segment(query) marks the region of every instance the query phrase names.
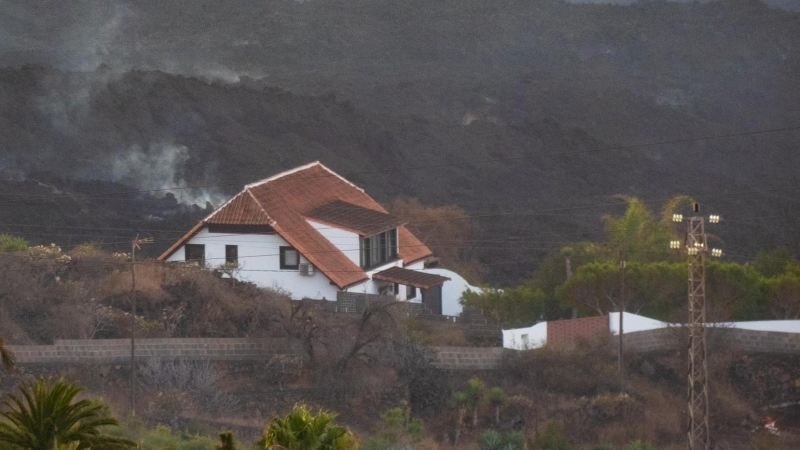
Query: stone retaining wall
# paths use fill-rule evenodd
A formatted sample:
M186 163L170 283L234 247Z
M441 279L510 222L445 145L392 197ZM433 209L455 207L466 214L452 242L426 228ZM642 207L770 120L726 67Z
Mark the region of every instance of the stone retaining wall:
M136 343L136 356L138 360L157 359L219 360L238 361L268 359L275 355L302 355L301 349L289 340L281 338L258 339L238 338L174 338L170 339L139 339ZM130 339L111 339L107 340L57 340L54 345L9 346L16 356L18 364L57 363L125 363L130 361ZM709 346L719 345L731 349L755 353L800 354L800 333L789 333L717 328L709 331ZM506 350L499 347L435 347L432 362L437 368L451 370L492 370L501 366ZM626 352L638 353L677 350L685 346L684 331L679 328L665 328L624 334Z
M708 328L708 346L753 353L800 354L800 330L796 333L758 331L734 328ZM626 351L637 352L649 352L671 350L676 350L686 346L686 331L681 327L664 328L624 334L624 344Z
M723 339L727 339L732 345L741 350L756 353L769 353L800 354L800 329L798 333L790 333L736 329L722 329L720 333Z
M503 360L504 354L504 349L499 347L482 348L474 347L436 347L433 363L437 368L449 370L491 370L499 368Z
M276 355L302 355L300 349L289 340L280 338L262 339L230 338L174 338L170 339L136 339L136 358L141 361L153 359L176 360L244 361L267 359ZM73 363L81 364L130 363L130 340L126 339L97 340L56 340L54 345L10 346L15 355L19 365L32 364ZM488 370L498 368L502 361L504 349L497 347L482 348L478 347L435 347L432 362L438 368L452 370Z
M174 338L170 339L137 339L135 353L137 359L183 359L206 360L229 360L233 361L262 359L277 354L300 354L298 350L289 340L280 338L262 339L234 338L191 338L185 339ZM10 346L16 357L18 364L37 363L117 363L130 361L130 339L106 339L104 340L56 340L54 345Z

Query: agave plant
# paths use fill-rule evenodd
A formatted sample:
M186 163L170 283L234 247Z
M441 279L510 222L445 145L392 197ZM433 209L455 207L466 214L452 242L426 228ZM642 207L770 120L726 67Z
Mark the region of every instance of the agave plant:
M41 378L19 388L21 396L11 395L3 402L5 412L0 413L0 448L35 450L67 449L74 450L119 450L128 449L133 446L133 442L103 434L102 428L108 426L117 426L118 422L113 417L103 417L104 405L87 399L76 401L76 396L84 389L61 379L51 385Z
M487 430L481 434L479 440L479 444L480 450L500 450L502 443L502 438L500 433L494 430Z
M320 410L316 415L312 414L305 405L297 404L286 417L275 417L266 428L262 439L256 446L268 450L358 450L359 444L347 428L332 424L336 414Z

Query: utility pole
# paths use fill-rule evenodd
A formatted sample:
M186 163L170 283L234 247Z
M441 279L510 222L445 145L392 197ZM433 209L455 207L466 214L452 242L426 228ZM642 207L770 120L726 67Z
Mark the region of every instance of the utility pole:
M706 325L705 266L705 256L709 251L706 234L704 229L705 221L702 216L697 215L687 218L687 228L685 246L688 257L688 330L689 334L688 353L687 396L687 450L711 450L711 443L709 424L708 376L707 359ZM710 215L709 223L718 223L721 218L717 215ZM669 246L674 249L681 249L680 241L672 241ZM721 257L723 252L719 249L710 250L712 256ZM675 213L672 218L676 222L683 222L683 216ZM699 206L696 202L693 208L695 214L699 213Z
M136 312L136 250L140 248L140 244L150 244L154 242L153 238L141 238L137 235L131 245L132 281L132 299L131 322L131 346L130 391L130 402L131 416L135 418L135 388L136 376L135 353Z
M573 273L572 272L571 261L569 256L567 256L566 258L565 256L566 270L566 276L568 280L571 277ZM578 318L578 314L577 307L573 307L572 309L572 313L571 317L572 319L576 319Z
M625 281L626 267L625 252L623 252L623 256L619 264L621 275L621 287L619 305L619 313L618 324L619 328L618 333L618 365L620 392L622 392L624 388L624 375L623 352L623 320L625 308Z

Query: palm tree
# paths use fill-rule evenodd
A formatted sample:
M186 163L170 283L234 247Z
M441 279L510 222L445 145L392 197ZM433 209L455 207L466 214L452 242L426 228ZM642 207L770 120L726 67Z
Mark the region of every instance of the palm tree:
M15 359L14 355L11 351L6 345L4 339L0 336L0 368L6 371L11 371L13 368L15 363Z
M478 423L478 413L479 407L486 401L486 395L485 386L482 380L478 378L473 378L467 381L467 387L464 392L466 393L469 405L472 409L473 414L472 423L473 427L477 427Z
M453 406L457 409L457 419L455 432L454 437L454 446L458 447L458 444L462 428L464 418L469 400L467 393L462 391L463 392L456 392L453 394L452 401Z
M265 429L263 438L256 444L257 448L263 448L267 450L358 450L359 444L349 430L345 427L338 426L333 424L336 414L320 410L316 415L312 414L306 406L297 403L286 417L275 417Z
M21 398L11 394L3 403L6 411L0 414L0 447L19 448L29 450L48 450L65 447L77 450L123 450L133 446L133 442L103 434L102 427L119 425L116 419L102 416L105 405L87 399L75 401L76 396L84 389L61 379L51 385L41 378L20 387Z
M494 407L495 411L495 424L499 426L500 418L500 409L502 405L506 402L506 395L503 389L499 387L492 387L488 393L489 403Z

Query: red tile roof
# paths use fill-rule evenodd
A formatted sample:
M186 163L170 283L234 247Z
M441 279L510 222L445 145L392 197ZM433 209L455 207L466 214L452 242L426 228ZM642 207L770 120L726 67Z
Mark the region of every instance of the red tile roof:
M381 280L404 285L412 286L423 289L428 289L442 284L451 279L450 278L434 274L397 267L392 267L377 273L373 274L373 279Z
M306 217L315 221L353 231L363 236L369 236L399 227L404 224L402 221L386 213L355 205L339 200L334 201L313 209L306 214Z
M246 186L244 190L205 219L201 223L236 225L269 225L341 289L369 278L366 273L309 224L305 218L314 209L339 201L387 215L386 210L361 189L318 162L314 162ZM398 231L398 254L406 264L429 256L433 253L402 225ZM158 258L163 261L202 227L197 225L194 229Z

